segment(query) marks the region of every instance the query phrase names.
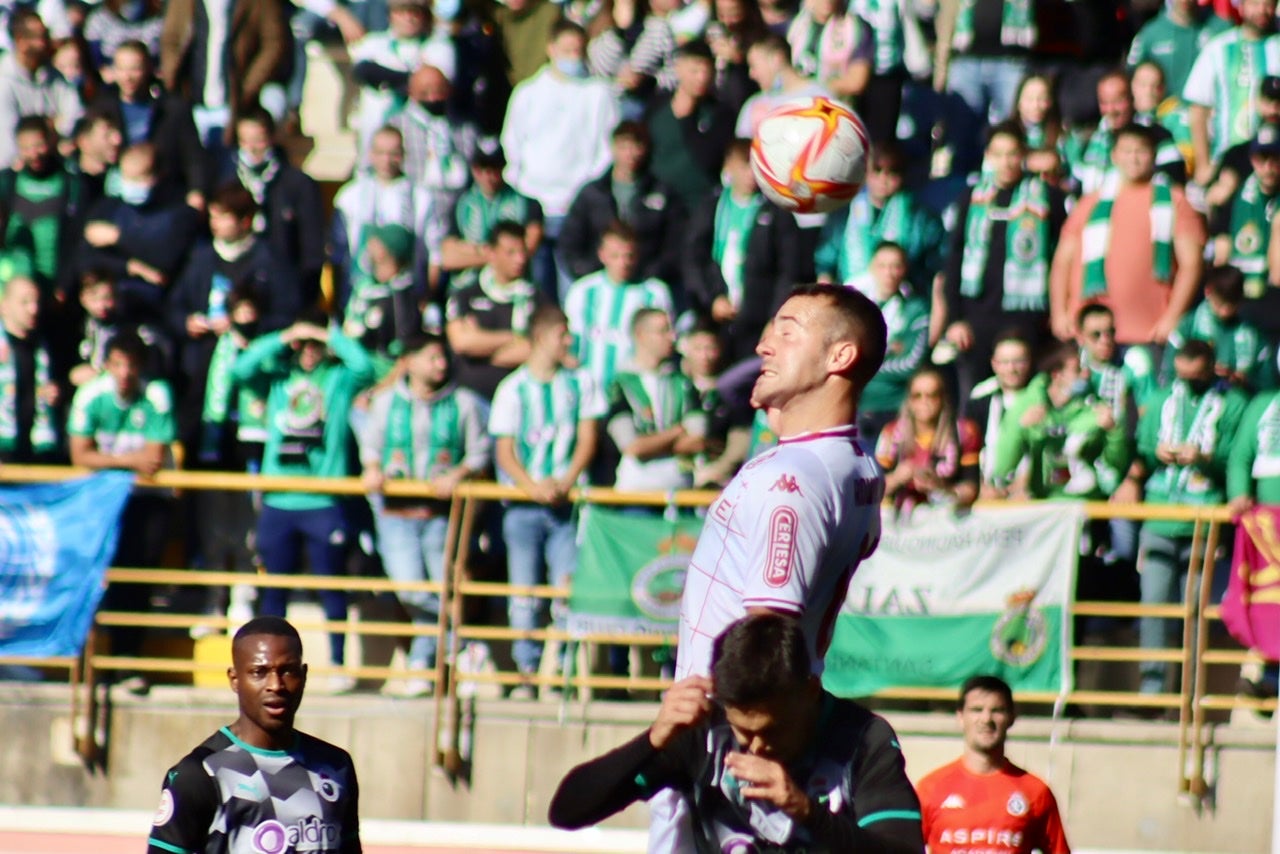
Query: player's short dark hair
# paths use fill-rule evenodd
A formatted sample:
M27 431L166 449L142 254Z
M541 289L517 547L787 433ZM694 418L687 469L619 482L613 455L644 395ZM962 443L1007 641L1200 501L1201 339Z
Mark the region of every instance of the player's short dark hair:
M108 342L105 348L105 357L109 359L113 353L121 353L139 366L143 365L147 362L148 349L147 345L138 332L132 329L127 329L116 333Z
M526 231L525 226L512 220L500 220L493 227L488 238L488 246L496 247L503 236L515 238L523 244L526 237Z
M1007 137L1013 139L1021 150L1025 151L1027 147L1027 140L1025 131L1019 122L1013 118L1000 122L991 127L986 133L985 145L989 145L997 137Z
M840 340L852 340L859 345L858 357L848 377L858 394L879 370L885 357L887 346L887 332L886 323L882 313L874 301L856 289L833 285L807 284L798 286L791 292L790 297L817 297L829 302L833 311L823 314L835 322L828 321L828 344Z
M1112 144L1113 149L1119 143L1121 139L1127 137L1137 140L1154 152L1157 148L1157 138L1153 129L1136 122L1131 122L1115 131Z
M568 318L564 311L559 307L553 304L547 303L535 310L529 320L528 335L530 341L547 328L556 325L568 325Z
M1206 292L1212 294L1224 302L1233 305L1238 305L1244 300L1244 274L1237 268L1230 265L1218 265L1207 270L1203 278L1203 286Z
M43 115L27 115L19 119L15 126L14 134L15 138L19 135L26 133L38 132L48 140L52 140L55 135L48 118Z
M251 219L259 212L259 207L251 192L236 179L232 179L219 186L211 195L208 201L208 207L216 207L229 213L239 220Z
M235 634L233 640L233 648L247 638L258 636L266 636L281 637L295 643L300 654L302 650L302 643L300 635L295 627L284 618L273 616L255 617L243 625Z
M1111 308L1102 302L1093 301L1087 303L1081 307L1077 315L1077 325L1082 326L1085 320L1096 315L1106 315L1114 318L1114 313Z
M1073 342L1058 342L1045 353L1041 360L1039 368L1046 376L1051 376L1063 370L1066 365L1073 361L1078 361L1080 357L1080 351L1078 345Z
M620 220L612 220L602 233L600 242L602 246L604 241L610 237L635 245L638 243L638 237L634 228L628 224Z
M727 707L746 708L756 706L793 691L811 676L811 663L805 639L799 623L795 618L779 614L753 614L731 623L715 640L713 646L711 670L716 698Z
M151 68L154 63L149 49L146 44L137 39L128 39L116 47L113 57L121 51L131 51L137 53L142 56L146 67Z
M1175 357L1187 360L1207 360L1210 364L1214 363L1216 357L1213 343L1201 339L1191 338L1184 342L1176 351Z
M586 30L582 26L571 20L565 18L561 18L554 23L549 31L548 40L548 44L554 43L563 35L568 34L572 34L577 36L585 42L587 38Z
M993 675L980 674L969 677L961 686L957 703L957 711L963 710L969 693L976 690L1000 695L1007 705L1010 712L1014 711L1015 707L1012 689L1003 679Z

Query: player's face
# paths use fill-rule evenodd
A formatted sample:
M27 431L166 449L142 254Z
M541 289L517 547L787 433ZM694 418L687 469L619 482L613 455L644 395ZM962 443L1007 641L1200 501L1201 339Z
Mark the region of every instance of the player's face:
M979 753L989 754L1002 752L1009 728L1014 722L1014 712L1000 693L974 689L966 695L963 707L957 714L966 748Z
M1081 323L1079 342L1094 362L1107 363L1115 356L1116 344L1115 338L1116 330L1114 317L1108 313L1089 314Z
M784 764L800 756L808 745L812 734L803 724L806 718L805 710L815 701L812 683L805 683L804 688L785 692L779 696L763 703L749 707L725 706L726 719L742 752L776 761Z
M308 667L302 662L300 646L289 638L272 635L253 635L243 639L233 649L233 666L228 671L231 687L238 697L242 727L246 724L256 732L241 732L241 738L261 734L270 744L292 732L294 719L303 697Z
M815 391L823 386L832 371L832 362L841 343L827 341L829 329L823 315L831 310L825 299L811 296L797 296L787 300L778 311L771 325L762 337L756 351L762 360L761 371L753 389L752 402L757 408L780 408L798 396Z

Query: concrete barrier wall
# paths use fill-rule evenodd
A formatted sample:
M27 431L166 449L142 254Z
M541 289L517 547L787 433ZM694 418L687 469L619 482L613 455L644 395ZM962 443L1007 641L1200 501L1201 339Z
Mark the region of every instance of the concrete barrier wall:
M429 765L434 702L360 695L345 697L308 697L299 721L303 729L352 751L361 780L362 815L371 818L544 825L546 805L562 774L575 763L629 739L646 725L655 707L648 704L566 704L482 701L477 708L471 785L453 782ZM1074 848L1215 852L1263 852L1270 844L1275 731L1269 723L1238 717L1234 723L1214 728L1208 760L1212 790L1204 804L1193 804L1177 797L1176 725L1131 722L1018 720L1011 745L1012 760L1049 780L1059 800ZM109 748L105 771L87 772L70 749L71 732L66 687L7 685L0 689L0 721L7 743L0 755L0 803L152 809L164 771L214 730L235 717L230 692L182 688L156 689L150 698L116 697L104 716ZM913 779L957 756L959 743L950 714L888 714L899 731ZM644 827L647 817L640 804L608 822L613 827Z

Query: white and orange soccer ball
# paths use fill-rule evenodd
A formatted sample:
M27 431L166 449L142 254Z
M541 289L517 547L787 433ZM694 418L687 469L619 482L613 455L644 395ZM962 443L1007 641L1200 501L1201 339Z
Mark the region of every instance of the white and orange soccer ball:
M863 186L870 143L868 133L862 121L852 110L826 96L813 96L786 103L767 114L761 121L752 140L750 162L759 186L767 198L784 209L798 213L820 213L834 210L850 202Z

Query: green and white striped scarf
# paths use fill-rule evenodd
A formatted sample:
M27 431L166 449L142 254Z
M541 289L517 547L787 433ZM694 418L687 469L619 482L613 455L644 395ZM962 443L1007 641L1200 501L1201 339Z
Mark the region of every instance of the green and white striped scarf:
M1280 194L1266 195L1262 192L1256 174L1251 174L1233 200L1231 209L1230 232L1233 236L1229 263L1245 274L1246 295L1252 298L1261 297L1266 284L1267 256L1271 232L1271 223Z
M906 192L899 192L889 198L877 218L865 187L852 201L843 237L840 260L840 271L843 284L868 271L871 258L876 246L883 241L891 241L905 246L911 241L909 231L912 221L912 209Z
M1105 265L1111 236L1111 215L1119 187L1118 175L1113 173L1108 176L1099 192L1099 198L1084 228L1082 238L1082 256L1083 278L1082 297L1087 300L1104 295L1107 290ZM1153 251L1153 271L1157 282L1168 283L1172 279L1174 209L1171 189L1164 177L1156 176L1152 181L1153 195L1150 210L1150 228Z
M48 453L57 447L57 435L54 423L54 408L46 400L41 391L52 382L50 359L47 347L37 345L34 354L34 375L35 413L29 436L32 450L37 453ZM6 389L7 400L0 401L0 449L9 450L15 447L18 435L18 420L16 390L17 386L17 365L6 333L0 325L0 388Z
M904 68L905 38L900 13L900 0L860 0L852 5L861 18L871 26L873 43L873 74L888 74Z
M638 433L645 435L656 433L682 423L688 413L697 409L698 405L692 385L684 375L675 371L667 370L656 373L657 399L652 398L644 382L644 375L634 372L620 372L615 379L615 390L629 407L634 425Z
M1169 445L1192 445L1205 457L1213 456L1220 439L1227 438L1219 435L1219 422L1225 408L1225 398L1217 388L1209 388L1197 402L1187 382L1175 379L1171 392L1162 405L1160 426L1158 432L1158 443ZM1173 497L1186 492L1203 492L1207 488L1204 477L1194 478L1196 466L1170 465L1163 467L1158 475L1168 479L1168 494Z
M747 244L757 216L764 203L763 195L755 193L744 203L738 202L727 187L721 194L715 210L713 232L712 259L720 268L726 286L728 299L734 307L739 307L742 301L744 278L744 266Z
M1030 48L1034 46L1037 35L1034 10L1032 0L1004 0L1002 16L1001 41L1004 46ZM977 0L961 0L957 16L952 42L953 49L961 54L972 45L974 35L973 16Z
M424 403L430 416L425 447L415 435L413 421L415 402L409 389L403 383L395 391L388 414L384 443L382 467L388 479L426 479L454 466L461 457L462 447L458 401L452 387L443 390ZM425 451L419 459L415 454L415 449L420 447ZM419 460L425 460L425 465L420 470Z
M974 189L965 224L965 237L961 268L960 295L970 299L980 298L983 291L983 276L988 260L991 226L993 218L1002 218L1009 222L1005 237L1002 309L1006 311L1040 311L1046 308L1049 264L1049 198L1047 186L1039 177L1024 177L1014 190L1009 206L997 215L991 206L999 190L992 179L985 179Z
M1254 478L1280 477L1280 392L1273 392L1271 400L1257 424L1257 449L1251 472Z

